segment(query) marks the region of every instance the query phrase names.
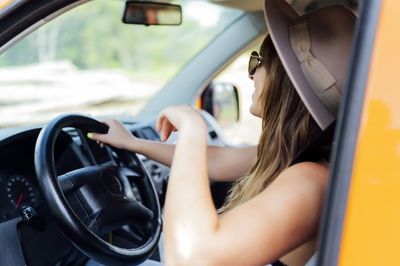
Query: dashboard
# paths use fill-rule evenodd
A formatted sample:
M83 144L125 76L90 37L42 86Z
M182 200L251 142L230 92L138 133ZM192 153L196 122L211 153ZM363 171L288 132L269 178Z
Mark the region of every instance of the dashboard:
M0 132L0 223L21 216L21 211L28 206L39 209L43 208L43 199L40 192L37 181L34 164L34 153L36 141L41 129L39 126L35 128L23 128L7 129ZM79 168L96 164L108 164L119 159L108 145L103 149L95 142L86 138L81 131L71 128L65 128L59 136L55 145L55 163L58 176ZM169 174L169 167L149 159L142 155L137 155L144 165L152 180L160 199L163 198ZM136 137L154 141L159 141L159 135L155 128L155 120L148 123L123 123ZM202 111L201 113L205 120L208 128L208 133L209 143L215 145L224 145L218 130L218 126L213 118L207 113ZM177 134L173 133L166 143L176 143ZM139 198L138 191L134 191Z
M0 129L0 236L0 265L54 265L75 258L83 258L59 231L50 214L38 185L34 162L35 146L41 127L32 127L28 128L14 128ZM64 128L60 133L55 143L54 158L57 176L84 167L96 165L106 165L119 163L119 159L116 153L106 145L103 149L95 142L87 138L85 134L76 128ZM169 167L149 159L142 155L137 154L152 180L162 206L164 201L169 174ZM139 138L155 141L159 141L159 135L155 128L155 120L144 123L133 123L125 122L124 126ZM219 126L212 116L205 112L201 111L208 128L208 142L212 145L225 145ZM26 210L32 210L47 227L39 227L24 220L24 214ZM140 232L131 232L128 227L119 232L122 240L134 243L140 236ZM132 191L136 199L141 200L140 192L132 181ZM173 133L166 143L175 144L177 139L177 134Z

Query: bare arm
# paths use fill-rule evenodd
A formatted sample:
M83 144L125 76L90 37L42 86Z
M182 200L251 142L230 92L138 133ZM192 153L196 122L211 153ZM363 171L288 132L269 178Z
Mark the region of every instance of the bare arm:
M166 265L186 264L223 265L264 265L273 261L306 241L316 234L328 175L328 171L326 167L313 163L303 163L292 166L286 170L266 189L255 197L219 217L213 205L207 179L207 152L205 124L202 131L193 131L191 124L196 115L185 107L165 109L161 114L161 119L168 119L173 126L180 130L178 141L171 170L165 206L164 238L165 244L165 259Z
M253 146L242 147L238 148L230 147L208 146L207 152L208 174L211 179L215 181L233 181L240 177L244 176L250 169L256 157L257 147ZM168 144L136 138L117 121L115 120L105 120L104 122L111 128L107 134L99 134L93 133L91 138L111 145L120 148L126 149L130 151L139 153L144 155L152 160L156 161L168 166L171 166L175 150L175 145Z
M256 158L257 146L237 147L239 148L233 147L207 146L207 154L208 176L215 181L233 181L247 174ZM131 143L132 146L127 148L128 150L140 153L151 159L166 165L171 166L175 150L175 145L145 140L137 139Z

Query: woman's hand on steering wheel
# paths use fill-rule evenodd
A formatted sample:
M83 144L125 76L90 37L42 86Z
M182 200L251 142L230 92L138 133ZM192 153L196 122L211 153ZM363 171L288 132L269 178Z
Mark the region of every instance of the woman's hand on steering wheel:
M133 145L137 140L121 123L114 119L105 119L101 121L106 124L109 128L108 132L105 134L96 133L92 132L88 133L88 138L99 142L102 147L104 143L120 149L128 149L128 146L133 147L136 145Z

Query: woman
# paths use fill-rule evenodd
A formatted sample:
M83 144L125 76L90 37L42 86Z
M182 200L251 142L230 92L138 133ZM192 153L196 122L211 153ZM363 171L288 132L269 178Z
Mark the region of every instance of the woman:
M93 134L90 138L118 147L141 153L152 159L171 166L164 212L165 264L204 265L264 265L270 263L274 265L304 265L314 252L323 199L328 179L329 162L325 147L314 148L312 156L304 157L304 152L325 129L334 121L340 100L340 92L343 87L349 57L354 18L353 14L343 7L329 7L300 17L284 0L265 0L267 22L270 34L261 45L260 54L253 52L249 64L249 76L254 82L255 92L252 97L251 113L262 119L262 132L258 147L226 148L218 147L207 147L207 135L205 123L198 112L186 105L170 107L162 111L157 120L157 128L161 133L161 140L165 141L174 130L180 131L176 146L136 139L120 124L112 120L104 121L111 127L106 135ZM217 212L212 201L208 180L209 176L215 180L238 180L224 206Z

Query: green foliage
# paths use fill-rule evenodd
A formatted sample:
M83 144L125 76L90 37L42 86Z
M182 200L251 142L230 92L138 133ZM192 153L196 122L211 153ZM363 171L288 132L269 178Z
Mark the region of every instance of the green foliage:
M16 45L6 53L0 57L0 66L13 66L31 64L49 61L68 60L80 69L111 69L122 68L133 77L142 76L151 77L155 75L161 78L168 79L180 69L186 61L203 48L227 24L221 23L208 27L200 25L195 19L185 18L182 26L158 26L126 25L121 22L121 17L124 1L96 0L74 9L49 23ZM221 14L221 18L231 11L224 10Z

